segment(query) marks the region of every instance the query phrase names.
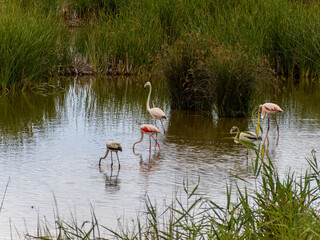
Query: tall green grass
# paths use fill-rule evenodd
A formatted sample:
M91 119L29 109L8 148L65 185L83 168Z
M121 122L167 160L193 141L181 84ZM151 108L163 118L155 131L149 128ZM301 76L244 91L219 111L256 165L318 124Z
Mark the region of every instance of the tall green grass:
M163 60L162 71L168 83L171 100L171 107L181 109L211 110L215 108L219 117L248 117L252 109L250 107L250 98L252 93L261 86L273 83L274 77L265 59L261 59L258 55L251 50L238 45L234 47L226 45L216 40L212 40L209 36L202 36L198 34L187 36L184 41L179 41L173 46L168 48L164 55Z
M320 38L318 32L320 25L320 5L315 1L294 1L272 0L261 1L253 0L226 1L218 0L177 0L173 1L139 0L135 1L119 0L57 0L53 1L43 0L11 0L6 2L6 7L2 6L0 22L2 29L3 62L11 62L12 57L21 61L16 64L17 70L12 66L5 66L2 71L3 87L14 78L6 75L16 75L16 70L24 73L22 79L26 79L25 75L38 76L37 70L29 70L29 52L37 56L32 56L44 71L47 76L47 70L59 65L62 61L59 57L65 53L66 46L72 47L73 52L69 52L68 64L71 65L78 50L94 65L97 71L105 73L136 74L153 72L154 67L167 56L161 55L163 48L172 47L180 41L184 41L186 36L199 34L200 38L205 38L209 37L229 47L233 48L239 45L244 49L250 49L254 54L262 59L266 58L274 70L285 79L291 77L309 82L318 82L320 58ZM72 44L65 38L68 34L61 30L62 26L81 26L79 37L75 38ZM16 44L29 51L25 55L17 48L12 46ZM5 49L11 49L12 53L6 53ZM38 59L40 55L47 58L43 60ZM71 24L74 20L78 24Z
M58 70L65 63L68 41L62 33L64 28L58 28L58 22L51 16L45 16L37 13L37 9L26 11L19 6L13 3L11 4L1 5L0 10L0 67L0 82L2 90L14 85L21 85L24 87L34 82L42 81L52 75L53 72Z
M171 106L174 110L175 109L211 110L214 102L214 93L209 87L209 73L206 71L204 63L210 54L211 47L206 47L210 44L217 44L213 42L205 41L197 35L189 35L183 40L179 41L173 46L168 48L163 55L163 64L161 65L163 74L168 84L170 96Z

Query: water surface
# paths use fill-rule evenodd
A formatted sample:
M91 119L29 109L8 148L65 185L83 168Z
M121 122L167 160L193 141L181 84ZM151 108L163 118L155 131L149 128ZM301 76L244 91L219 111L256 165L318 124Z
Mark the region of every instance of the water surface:
M22 238L26 232L36 236L38 222L53 227L57 213L61 219L71 220L73 215L80 224L91 219L91 210L95 212L100 224L115 228L118 221L123 222L129 221L144 209L145 196L158 203L169 202L174 194L182 190L183 182L188 180L189 185L194 186L200 179L199 192L205 193L214 201L222 205L226 199L226 184L236 181L235 174L249 181L253 178L245 156L246 150L243 146L235 144L229 132L232 126L236 125L242 130L255 130L251 119L218 119L214 114L201 114L197 112L170 110L167 90L161 82L154 80L151 105L162 108L169 119L164 122L167 133L166 139L160 135L161 153L149 151L148 138L144 139L133 152L132 144L140 138L139 125L146 123L154 123L146 109L147 90L143 88L144 79L88 79L72 80L71 84L65 83L65 90L46 95L27 93L18 96L10 95L0 97L1 112L0 119L0 195L3 196L9 179L9 183L0 215L0 239ZM254 105L268 101L277 102L285 111L277 116L281 132L279 142L276 146L276 127L272 118L269 136L269 154L282 175L291 170L299 173L307 167L306 158L311 156L310 151L314 149L320 151L320 94L300 90L282 94L276 97L271 95L256 97ZM112 172L110 168L110 156L102 162L102 168L98 166L99 158L105 154L105 143L110 140L120 141L124 151L119 153L121 168L119 172L116 161ZM265 119L262 123L263 130L267 127Z

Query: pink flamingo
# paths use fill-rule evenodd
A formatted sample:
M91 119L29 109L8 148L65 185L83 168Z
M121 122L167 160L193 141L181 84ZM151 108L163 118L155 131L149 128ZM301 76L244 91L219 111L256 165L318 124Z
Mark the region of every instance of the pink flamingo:
M146 82L144 86L145 89L148 85L150 88L147 101L147 109L152 117L153 118L155 119L155 125L157 128L156 121L156 120L160 120L162 126L164 131L164 134L166 134L165 128L164 128L163 124L162 119L167 119L165 113L161 109L156 107L152 108L150 108L150 98L152 90L152 87L150 82Z
M159 148L159 153L160 151L160 146L156 139L153 136L153 135L158 133L162 134L162 132L156 127L152 125L148 124L144 124L140 126L141 136L140 140L139 140L133 144L133 151L136 144L141 142L143 140L144 134L148 134L149 135L150 143L150 151L151 149L151 136L155 141Z
M267 131L266 136L267 137L269 130L270 114L274 116L277 127L278 138L279 140L279 127L276 118L276 113L280 112L284 112L283 111L277 104L271 103L265 103L259 106L259 112L261 112L261 119L264 119L267 112L268 116L268 127Z
M107 149L105 156L100 158L99 163L99 168L101 165L101 160L106 158L110 150L111 154L111 168L113 167L113 163L112 152L116 152L117 157L119 166L119 170L120 168L120 162L118 156L118 151L122 151L122 149L121 145L117 142L113 141L108 141L106 145Z

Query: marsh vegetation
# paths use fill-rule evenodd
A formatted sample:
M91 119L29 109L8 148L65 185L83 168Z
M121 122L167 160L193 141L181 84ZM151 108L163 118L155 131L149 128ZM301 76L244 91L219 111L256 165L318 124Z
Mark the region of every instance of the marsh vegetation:
M1 6L1 29L2 33L0 82L3 90L10 89L13 85L25 87L45 81L52 81L57 75L76 74L115 74L152 75L165 76L169 84L176 87L171 91L173 108L210 110L215 106L219 116L240 117L246 116L250 113L247 102L257 82L278 87L283 84L287 85L288 81L307 85L318 84L319 77L320 39L318 32L320 24L320 7L317 1L293 1L269 0L261 2L254 0L229 1L213 0L191 1L143 1L111 0L99 1L89 0L83 1L63 0L47 1L10 0ZM230 99L230 92L239 98ZM180 95L175 94L177 90L181 91Z

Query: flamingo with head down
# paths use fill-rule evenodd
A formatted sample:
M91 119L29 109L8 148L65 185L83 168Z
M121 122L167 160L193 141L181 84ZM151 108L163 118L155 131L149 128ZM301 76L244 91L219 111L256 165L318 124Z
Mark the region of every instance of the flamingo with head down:
M150 151L151 149L151 136L155 141L159 148L159 153L160 151L160 146L156 139L153 136L153 135L158 133L162 134L162 132L156 127L152 125L148 124L144 124L140 126L141 136L140 140L139 140L133 144L133 151L134 149L136 144L141 142L143 140L144 134L145 134L149 135L150 143Z
M277 128L278 138L279 140L279 127L276 118L276 114L283 111L277 104L271 103L265 103L259 106L259 114L261 111L261 119L264 119L266 114L268 114L268 126L266 136L267 137L269 131L270 123L270 115L272 115L274 116Z
M240 132L239 128L237 126L233 126L230 131L230 135L231 134L234 132L236 132L236 136L234 138L234 142L238 144L240 142L237 139L243 140L248 142L252 142L263 139L261 137L256 135L255 133L250 131ZM247 149L247 158L248 156L248 147Z
M121 147L120 143L114 141L111 141L107 142L106 146L107 150L105 156L100 158L99 163L99 168L101 165L101 161L106 158L110 150L111 154L111 168L113 167L113 163L112 152L115 152L117 156L119 169L120 169L120 163L118 155L118 151L122 151L122 147Z

